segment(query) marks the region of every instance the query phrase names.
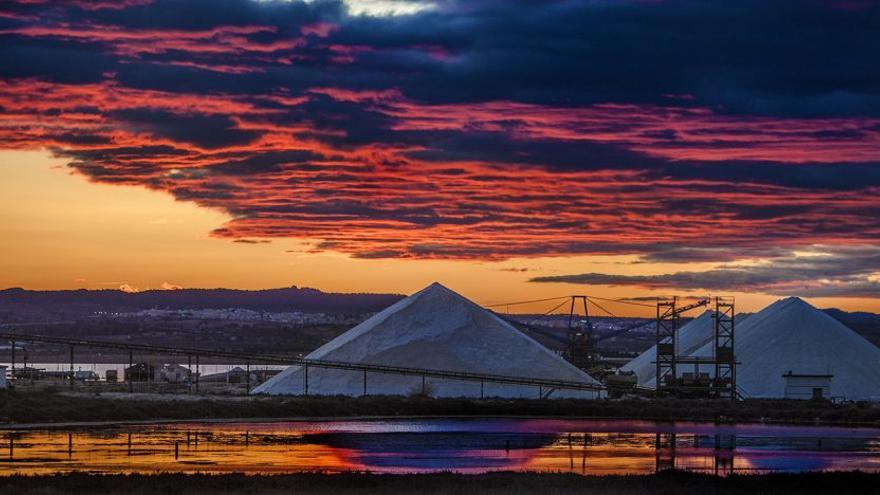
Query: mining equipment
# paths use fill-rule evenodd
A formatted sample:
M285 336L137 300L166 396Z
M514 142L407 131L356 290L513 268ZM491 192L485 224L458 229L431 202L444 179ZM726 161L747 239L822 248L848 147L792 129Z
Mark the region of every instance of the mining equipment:
M618 398L630 393L635 393L638 382L637 375L633 372L624 372L619 370L615 372L605 375L602 380L606 387L609 397L614 398Z
M649 325L655 320L645 320L628 325L602 337L597 337L591 321L587 302L590 296L571 296L571 304L569 313L566 346L562 354L565 359L579 368L591 374L603 375L608 372L602 368L601 356L598 351L598 343L622 335L638 328ZM580 318L576 311L576 301L583 301L584 317ZM611 316L617 317L604 308L602 309ZM595 301L590 300L589 302L598 306Z
M734 299L730 297L701 297L689 304L681 305L679 297L659 297L656 302L656 318L634 323L598 338L590 317L590 303L612 317L617 317L596 301L620 301L584 295L574 295L563 297L505 304L510 305L563 300L544 314L549 315L564 307L568 306L568 325L566 337L562 337L549 329L524 323L503 315L498 315L516 326L560 343L563 348L561 355L570 363L594 377L603 381L612 397L638 391L636 374L622 372L603 360L598 351L598 343L654 323L656 328L656 348L657 384L654 394L660 396L671 395L701 397L736 398L736 364L733 351L734 331ZM710 358L701 358L677 355L676 338L681 316L685 313L698 308L710 306L714 301L715 337L714 356ZM679 364L692 364L697 371L678 374ZM713 366L715 373L713 378L708 372L700 372L700 366Z
M591 317L589 304L592 304L613 318L618 317L596 301L606 299L583 295L573 295L559 298L536 301L523 301L527 303L564 299L544 314L548 315L568 305L568 321L566 337L563 337L547 328L526 324L504 315L498 315L515 326L557 342L563 346L561 356L575 366L607 384L610 395L621 395L636 388L637 380L634 374L615 372L616 367L604 362L598 351L598 343L619 336L641 327L654 323L655 319L648 319L631 324L598 338Z
M587 371L594 367L596 362L596 352L594 338L594 330L589 315L587 296L571 296L566 347L562 355L569 362L580 369ZM576 319L576 302L582 302L584 314L583 319Z
M656 340L656 387L655 392L657 396L736 398L736 363L734 355L734 299L730 297L715 297L714 317L715 321L714 350L712 358L688 356L679 356L677 350L677 331L681 314L696 308L707 306L713 301L708 298L702 298L693 303L679 307L677 297L659 297L657 301ZM694 372L677 373L679 364L690 364L694 366ZM714 377L710 377L709 373L699 371L702 365L714 366Z

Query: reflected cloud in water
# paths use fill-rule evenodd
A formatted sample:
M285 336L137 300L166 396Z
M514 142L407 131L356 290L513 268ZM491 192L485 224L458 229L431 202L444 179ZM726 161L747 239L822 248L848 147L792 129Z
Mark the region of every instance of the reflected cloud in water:
M204 472L280 473L365 471L387 473L411 473L445 471L476 473L502 470L560 472L587 474L645 474L672 467L722 475L738 472L853 470L880 471L880 430L864 428L808 427L751 424L741 425L718 425L694 423L655 423L644 421L616 421L521 419L432 419L422 420L320 421L252 423L196 423L118 427L5 431L0 436L0 474L24 473L37 474L83 471L111 473Z

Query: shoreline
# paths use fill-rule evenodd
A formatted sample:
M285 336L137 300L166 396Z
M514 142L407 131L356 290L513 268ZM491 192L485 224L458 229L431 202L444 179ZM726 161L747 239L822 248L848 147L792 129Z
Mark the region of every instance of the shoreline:
M159 493L192 495L224 493L230 495L264 493L334 494L422 494L473 493L514 495L537 493L544 495L587 493L602 495L640 495L674 493L678 495L722 495L738 493L804 494L809 493L878 493L879 474L856 472L774 473L764 474L735 474L725 477L681 471L668 471L644 475L585 475L553 473L499 471L481 474L436 473L429 474L309 473L287 475L199 474L104 475L79 472L67 474L33 476L15 475L0 477L0 494L9 494L38 492L45 495L63 494L79 494L134 495Z
M785 400L749 400L735 403L692 399L585 400L487 399L443 399L424 397L384 396L354 397L334 396L271 396L134 394L115 393L102 395L53 391L0 391L0 430L102 427L113 425L134 425L187 423L329 421L456 418L461 419L511 418L532 419L557 419L605 421L625 420L661 423L760 424L786 426L825 426L859 428L880 428L880 405L865 403L841 404Z
M213 424L244 423L259 423L264 424L279 423L364 421L401 421L424 420L492 420L496 419L525 420L615 421L640 421L658 424L756 425L802 427L809 426L835 428L866 429L880 429L880 422L859 424L847 423L820 423L805 421L781 421L755 420L731 422L723 422L707 419L695 419L663 420L640 417L615 417L544 415L361 415L359 416L311 416L265 417L189 418L180 418L172 419L162 418L115 421L111 420L93 421L68 421L29 423L0 423L0 431L25 430L43 430L139 426L162 425L176 425L190 423Z

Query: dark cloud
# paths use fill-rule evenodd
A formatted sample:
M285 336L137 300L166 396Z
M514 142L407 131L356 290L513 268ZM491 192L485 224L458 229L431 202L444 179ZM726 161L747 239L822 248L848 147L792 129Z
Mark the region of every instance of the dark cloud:
M880 249L872 247L858 248L840 248L828 247L807 255L802 254L798 256L792 254L755 265L725 265L718 268L704 271L686 271L657 275L624 275L597 273L535 277L529 281L540 283L563 283L588 285L635 286L654 289L760 292L776 295L798 295L806 297L880 297Z
M34 42L0 35L0 78L43 78L62 83L94 83L105 79L105 74L119 69L118 58L105 53L93 46L87 47L51 42Z
M244 157L233 155L211 168L211 173L228 176L247 176L268 173L278 173L285 169L289 169L293 166L301 169L309 166L308 161L321 159L322 156L309 150L295 149L291 150L268 152L256 152ZM224 154L219 157L224 159Z
M273 88L330 85L355 89L399 88L405 96L423 102L441 103L507 100L552 105L584 105L607 102L666 104L672 95L689 95L675 100L679 104L697 105L740 114L787 116L877 115L880 107L876 86L880 71L873 59L880 47L877 31L878 5L857 11L835 8L831 2L763 2L709 3L693 1L649 2L542 2L444 1L435 9L404 17L348 17L341 2L257 2L250 0L198 1L168 0L122 9L90 10L54 8L47 21L110 25L129 30L197 31L226 26L270 26L275 31L251 36L256 41L288 40L300 35L300 27L321 21L340 26L317 45L298 50L296 62L283 67L270 57L251 59L247 63L271 69L246 79L228 74L203 74L184 67L144 67L144 55L116 67L126 84L146 84L168 90L197 91L208 85L215 91L261 93ZM92 43L77 40L66 42L67 52L6 53L20 63L6 67L7 75L37 74L67 79L90 70L94 80L116 63L112 62L81 64L71 60L72 50L86 48L99 60L106 55ZM343 67L327 66L332 47L370 47ZM18 6L23 13L45 14L46 5ZM25 39L9 35L4 47L21 45ZM32 65L42 56L44 61L37 69ZM201 53L178 54L196 59Z
M748 258L775 258L790 255L790 250L782 248L776 248L763 246L754 248L743 245L732 247L717 246L705 247L694 247L660 243L642 247L644 254L640 255L640 259L634 262L635 264L656 262L667 263L709 262L718 261L733 261Z
M666 161L628 150L620 146L584 141L539 139L531 140L520 140L512 139L509 133L497 132L493 133L468 130L458 132L424 132L422 141L428 145L428 149L411 153L414 158L443 162L476 160L529 165L540 165L560 170L645 169L655 169L667 165Z
M150 109L130 109L114 112L111 116L135 133L146 132L156 136L182 142L189 143L206 148L216 148L246 144L256 139L260 134L256 132L238 129L230 116L221 115L181 114Z
M360 259L372 259L395 258L400 257L402 253L398 251L392 250L381 250L377 251L367 251L356 253L352 256L355 258Z
M294 111L275 119L278 123L307 121L315 124L312 132L301 133L302 137L316 138L338 147L350 148L370 143L399 142L406 141L406 137L391 130L395 120L383 113L367 108L362 104L355 102L339 101L324 95L316 94ZM325 134L332 130L334 134Z
M272 242L270 240L262 239L253 239L241 238L239 239L235 239L231 242L245 244L267 244Z
M712 180L729 183L734 186L749 184L766 184L794 188L844 190L862 189L870 187L880 187L880 163L847 163L842 160L838 163L803 163L796 166L781 166L777 163L754 161L728 160L722 163L710 163L689 161L672 163L648 172L646 176L653 179L665 177L681 180Z

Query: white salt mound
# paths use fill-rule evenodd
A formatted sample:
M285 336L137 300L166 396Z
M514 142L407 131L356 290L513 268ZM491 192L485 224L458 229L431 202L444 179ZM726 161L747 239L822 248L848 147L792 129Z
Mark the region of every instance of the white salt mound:
M772 398L784 397L784 374L790 372L800 375L831 375L830 396L851 400L880 400L880 349L832 317L797 297L790 297L774 303L737 325L735 339L735 357L740 363L737 368L737 386L745 397ZM695 351L694 355L711 356L713 342Z
M309 354L306 358L338 361L570 381L598 384L594 379L493 314L438 283L434 284L394 304ZM363 394L363 372L310 367L308 371L309 393L319 395L343 395L358 396ZM367 374L367 394L372 395L405 395L421 392L422 377L372 373ZM301 366L292 366L254 389L254 393L277 394L302 394L304 390L304 373ZM427 377L427 392L436 397L480 397L481 383ZM496 384L485 382L483 392L486 397L537 398L541 391L535 386ZM554 390L549 397L596 398L599 392L570 390Z
M782 375L790 372L796 375L832 375L829 396L850 400L880 400L880 349L835 319L798 298L792 297L777 301L755 314L736 316L735 355L737 362L737 388L742 395L749 398L785 398L785 380ZM714 323L711 312L707 312L678 330L678 356L712 358L714 345ZM656 385L656 348L652 347L625 365L622 370L636 372L639 385L651 388ZM700 365L698 371L714 376L714 365ZM679 365L678 373L694 371L692 365Z

